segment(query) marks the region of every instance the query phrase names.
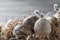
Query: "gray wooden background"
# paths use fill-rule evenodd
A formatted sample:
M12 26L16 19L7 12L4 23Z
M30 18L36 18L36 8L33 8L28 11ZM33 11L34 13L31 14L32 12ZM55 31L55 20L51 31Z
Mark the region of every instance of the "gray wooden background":
M33 14L33 11L37 9L38 10L41 12L43 12L45 15L46 13L51 11L52 13L53 9L53 6L56 2L60 7L60 0L0 0L0 20L1 22L6 20L7 17L7 20L11 18L13 19L15 17L19 17L23 18L24 16L29 15L29 12Z

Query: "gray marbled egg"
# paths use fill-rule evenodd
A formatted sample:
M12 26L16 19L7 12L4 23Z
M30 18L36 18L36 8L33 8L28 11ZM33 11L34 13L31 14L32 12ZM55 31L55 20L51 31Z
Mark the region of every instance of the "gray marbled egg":
M26 26L28 29L33 30L34 29L34 25L35 23L39 18L36 16L30 16L26 18L23 20L23 21L22 25Z

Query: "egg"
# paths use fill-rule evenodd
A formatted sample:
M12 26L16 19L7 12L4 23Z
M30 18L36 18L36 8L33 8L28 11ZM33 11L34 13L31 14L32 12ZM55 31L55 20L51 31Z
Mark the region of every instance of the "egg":
M26 18L25 18L22 23L22 25L26 26L28 29L33 30L34 29L34 25L35 23L39 18L36 16L30 16Z
M44 18L41 18L37 20L34 27L34 30L36 34L45 36L50 34L51 32L51 26L48 20Z
M19 26L14 27L13 31L13 35L15 35L17 39L18 36L18 38L25 37L26 37L32 33L31 31L26 28L28 27L21 25L17 25Z

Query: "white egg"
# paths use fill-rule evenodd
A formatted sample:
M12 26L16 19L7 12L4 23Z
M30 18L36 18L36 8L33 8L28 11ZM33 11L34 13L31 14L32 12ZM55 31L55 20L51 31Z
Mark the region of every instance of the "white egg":
M51 32L51 26L48 20L44 18L41 18L37 20L34 27L34 30L36 34L41 35L43 34L45 37L45 34L49 35Z

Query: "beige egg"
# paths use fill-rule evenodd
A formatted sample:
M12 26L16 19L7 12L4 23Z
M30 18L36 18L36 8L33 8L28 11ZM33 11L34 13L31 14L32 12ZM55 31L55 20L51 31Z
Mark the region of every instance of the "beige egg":
M29 31L26 26L20 25L15 27L14 27L13 31L13 35L14 35L19 38L20 37L22 37L30 35L32 33L30 29Z
M49 20L50 23L57 27L59 26L59 22L57 18L53 16L51 16Z
M60 7L59 10L54 16L58 19L59 23L60 26Z

